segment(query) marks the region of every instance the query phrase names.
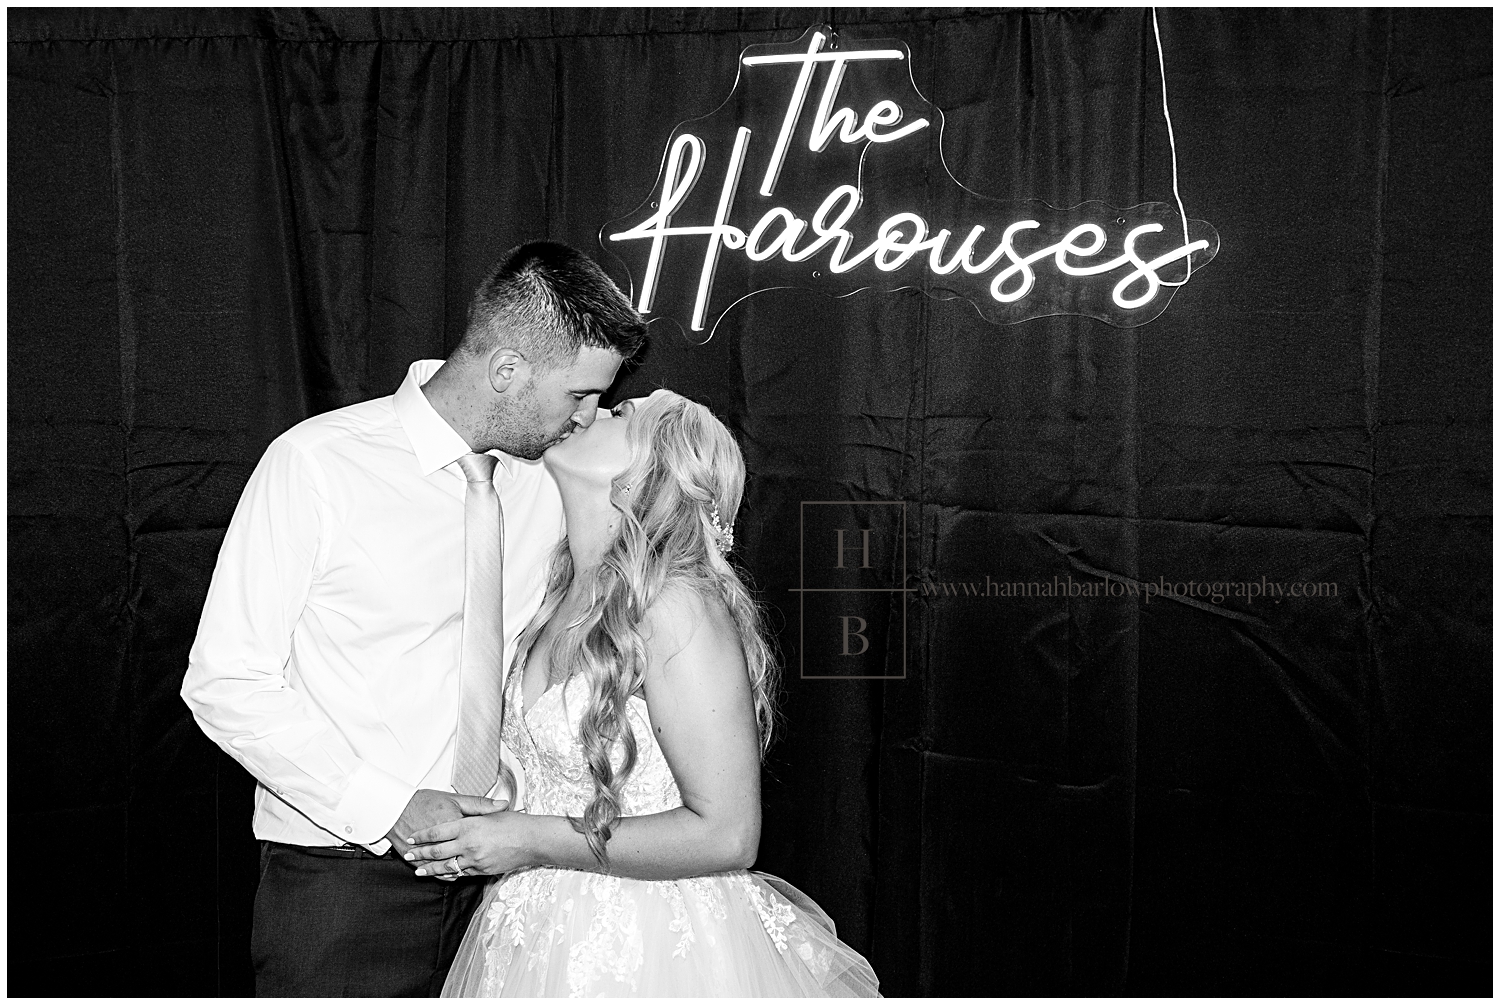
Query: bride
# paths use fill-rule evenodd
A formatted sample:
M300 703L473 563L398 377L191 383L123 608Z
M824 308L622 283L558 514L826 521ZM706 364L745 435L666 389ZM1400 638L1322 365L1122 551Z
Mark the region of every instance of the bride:
M779 878L748 870L757 855L760 826L759 763L771 736L776 666L751 596L725 558L744 482L744 463L731 433L704 407L663 389L627 401L543 455L562 494L569 535L553 557L543 607L521 636L506 688L503 740L522 768L524 790L515 809L440 824L410 836L420 875L497 875L473 917L443 991L444 996L877 996L878 981L865 959L835 937L833 923L809 898Z

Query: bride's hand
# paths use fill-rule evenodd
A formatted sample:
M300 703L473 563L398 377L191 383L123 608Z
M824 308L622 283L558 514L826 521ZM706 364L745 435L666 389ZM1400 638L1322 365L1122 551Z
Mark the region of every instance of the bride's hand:
M410 836L411 849L403 856L409 861L418 863L417 876L452 874L453 858L466 875L499 875L533 864L527 836L528 817L525 813L501 811L482 815L475 815L429 827Z

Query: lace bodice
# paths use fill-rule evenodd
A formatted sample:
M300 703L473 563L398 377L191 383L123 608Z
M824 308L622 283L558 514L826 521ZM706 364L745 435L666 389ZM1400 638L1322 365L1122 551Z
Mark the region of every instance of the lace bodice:
M582 675L575 675L562 684L548 688L523 715L522 684L524 665L509 676L501 737L524 771L523 809L532 814L580 816L594 797L594 786L578 736L579 725L588 700L588 683ZM647 815L683 806L680 791L654 735L645 699L635 695L628 702L628 721L637 745L637 761L621 790L621 816ZM617 743L611 759L617 771L623 762L624 752Z

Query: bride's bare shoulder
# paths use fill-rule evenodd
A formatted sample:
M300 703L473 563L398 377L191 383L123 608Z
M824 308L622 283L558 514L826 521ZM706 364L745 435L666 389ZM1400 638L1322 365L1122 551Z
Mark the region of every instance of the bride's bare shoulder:
M714 647L731 644L738 647L738 636L732 619L723 601L714 590L685 582L675 582L667 585L649 606L641 623L641 634L655 659L665 660L688 647Z

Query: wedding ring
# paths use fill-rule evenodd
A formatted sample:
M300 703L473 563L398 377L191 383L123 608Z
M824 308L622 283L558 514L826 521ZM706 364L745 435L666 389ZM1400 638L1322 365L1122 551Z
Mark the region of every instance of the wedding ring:
M460 876L464 875L464 868L459 863L459 856L454 856L449 861L452 865L456 876Z

